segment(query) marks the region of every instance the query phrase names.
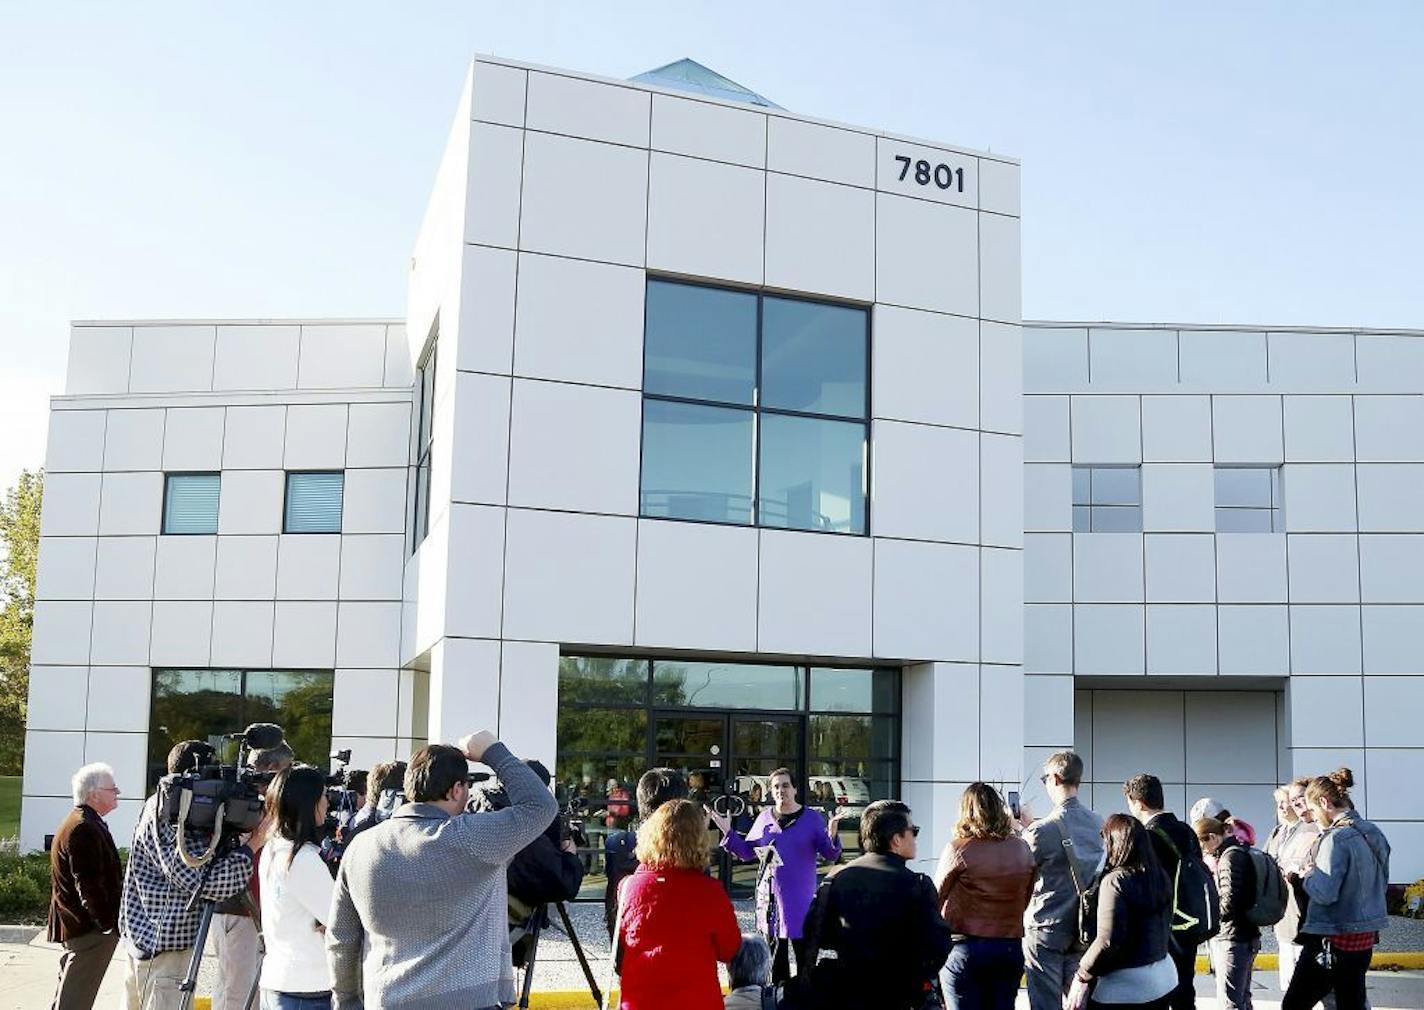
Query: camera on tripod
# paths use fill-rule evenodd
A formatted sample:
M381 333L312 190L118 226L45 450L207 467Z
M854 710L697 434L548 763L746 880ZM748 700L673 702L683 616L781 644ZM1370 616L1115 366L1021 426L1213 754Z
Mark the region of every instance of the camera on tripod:
M254 723L241 733L223 734L222 741L237 743L237 758L234 764L195 762L194 766L165 776L158 782L158 811L165 819L179 827L179 855L188 866L198 867L210 862L220 849L234 844L238 836L253 831L262 820L265 804L263 790L273 777L272 772L260 772L248 766L250 752L281 746L284 741L284 730L272 723ZM211 843L201 856L193 857L182 842L187 830L211 834Z

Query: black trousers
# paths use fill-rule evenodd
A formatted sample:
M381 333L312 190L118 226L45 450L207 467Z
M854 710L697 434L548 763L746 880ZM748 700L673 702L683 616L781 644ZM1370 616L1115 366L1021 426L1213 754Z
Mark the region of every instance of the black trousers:
M772 971L772 984L788 981L792 976L790 969L790 953L794 949L798 974L805 969L805 943L803 939L774 938L773 942L774 952Z
M1363 1010L1367 1007L1365 977L1374 951L1345 952L1332 949L1324 951L1326 941L1318 937L1306 937L1304 941L1297 966L1281 1004L1281 1010L1310 1010L1329 994L1334 993L1336 1010Z
M1169 948L1169 954L1177 971L1178 985L1168 996L1168 1004L1171 1010L1195 1010L1196 996L1194 980L1196 968L1196 949L1184 950L1174 943Z

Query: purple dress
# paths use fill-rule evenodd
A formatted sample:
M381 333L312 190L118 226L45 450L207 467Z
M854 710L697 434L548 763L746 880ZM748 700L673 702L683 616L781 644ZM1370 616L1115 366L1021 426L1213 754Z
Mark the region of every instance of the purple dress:
M799 940L803 934L803 924L817 886L816 871L818 855L828 861L839 859L842 850L839 839L831 839L827 833L827 823L820 812L810 807L804 807L794 823L784 830L776 824L774 807L767 807L758 816L745 837L733 829L722 841L722 847L741 860L757 860L755 848L769 844L775 848L784 864L773 871L768 871L757 885L757 921L762 933L768 933L768 885L777 909L775 936Z

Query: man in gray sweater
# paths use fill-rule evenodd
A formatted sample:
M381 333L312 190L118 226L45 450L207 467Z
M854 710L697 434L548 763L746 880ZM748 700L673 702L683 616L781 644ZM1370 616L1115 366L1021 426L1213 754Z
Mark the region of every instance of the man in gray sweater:
M543 832L559 808L538 777L487 730L461 739L458 747L438 744L420 749L410 760L404 783L407 800L388 820L360 834L346 852L338 873L326 941L334 1010L497 1008L516 999L507 921L506 866L513 856ZM469 796L467 759L489 765L504 785L512 805L495 813L464 813Z

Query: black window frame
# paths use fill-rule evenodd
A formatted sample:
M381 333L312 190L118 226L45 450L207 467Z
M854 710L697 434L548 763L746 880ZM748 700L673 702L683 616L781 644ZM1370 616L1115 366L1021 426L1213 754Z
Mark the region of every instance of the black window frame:
M412 535L411 554L416 551L429 532L430 501L429 491L433 457L435 393L438 363L438 331L417 368L418 390L416 445L417 458L414 473L411 529Z
M643 372L644 386L640 407L639 452L639 518L645 520L683 522L841 536L871 537L872 483L872 358L873 330L871 304L749 287L689 280L685 278L649 273L645 279ZM646 405L649 400L686 404L747 412L753 418L752 483L749 507L751 518L748 522L646 514L643 505L643 485L645 458ZM752 404L747 404L646 391L647 354L647 291L655 283L750 295L756 297L755 381ZM860 425L863 430L864 461L862 494L863 530L808 529L785 525L764 525L761 520L762 462L762 418L764 414ZM767 298L854 310L863 313L865 328L864 355L864 413L858 417L767 406L762 402L764 303Z
M222 491L221 471L204 470L163 471L164 481L160 519L160 536L213 536L219 532L221 512ZM211 531L173 531L168 528L168 509L171 486L171 479L175 477L215 477L218 481L218 504Z
M282 534L287 535L306 535L319 536L342 535L344 526L345 490L344 476L347 471L343 468L319 468L315 469L284 470L284 489L282 507ZM341 510L335 530L293 530L288 527L288 516L292 476L325 475L338 474L342 479L342 495Z

